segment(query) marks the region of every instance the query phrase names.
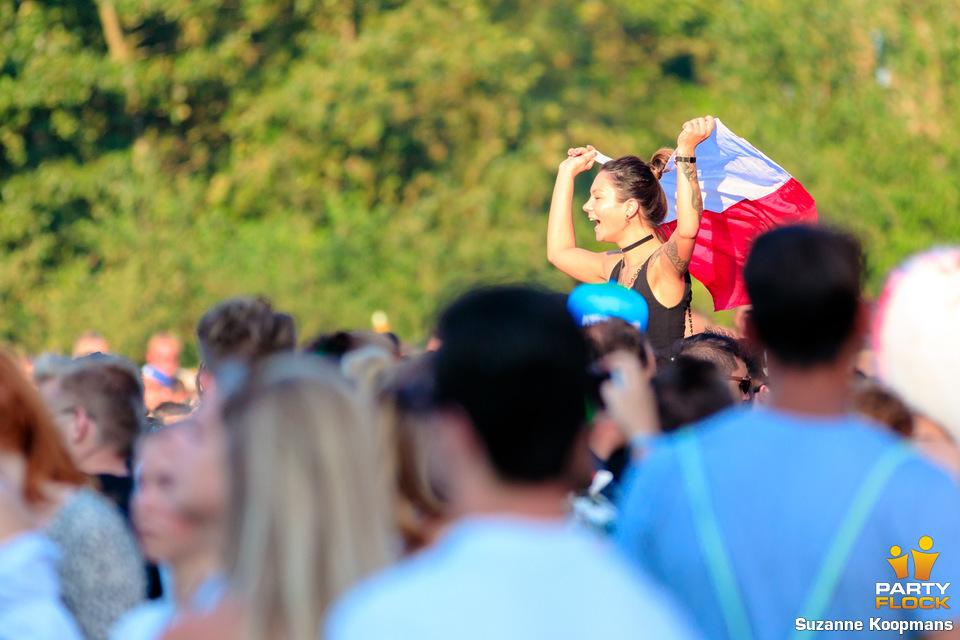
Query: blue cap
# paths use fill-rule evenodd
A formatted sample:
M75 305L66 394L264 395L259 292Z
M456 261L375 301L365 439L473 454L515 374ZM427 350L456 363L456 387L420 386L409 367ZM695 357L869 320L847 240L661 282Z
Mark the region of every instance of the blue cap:
M570 293L567 302L567 309L577 324L582 327L589 326L613 318L620 318L642 331L646 331L649 315L648 305L642 295L631 289L613 283L581 284Z

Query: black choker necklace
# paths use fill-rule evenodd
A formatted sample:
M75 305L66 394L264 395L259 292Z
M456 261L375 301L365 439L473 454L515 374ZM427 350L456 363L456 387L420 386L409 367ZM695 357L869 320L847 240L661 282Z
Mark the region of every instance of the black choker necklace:
M645 243L650 240L655 236L651 234L644 238L626 247L621 249L621 253L625 253L644 244Z

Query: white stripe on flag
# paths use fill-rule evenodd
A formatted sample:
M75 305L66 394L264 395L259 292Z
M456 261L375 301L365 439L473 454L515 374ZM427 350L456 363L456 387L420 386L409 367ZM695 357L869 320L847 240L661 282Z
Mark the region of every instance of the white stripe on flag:
M717 118L715 129L711 136L697 147L696 154L698 172L705 210L720 212L743 200L755 200L771 194L784 185L792 176L745 140L733 133ZM670 171L662 176L661 183L668 200L669 210L665 222L676 221L676 202L677 172L672 157L667 167Z

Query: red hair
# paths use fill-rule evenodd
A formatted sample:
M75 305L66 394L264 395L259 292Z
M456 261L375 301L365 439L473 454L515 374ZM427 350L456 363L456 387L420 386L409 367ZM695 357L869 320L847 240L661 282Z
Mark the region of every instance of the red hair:
M5 352L0 351L0 449L21 454L26 463L22 492L24 499L31 505L45 500L43 485L48 482L82 485L89 483L89 478L78 469L72 460L57 428L36 389L24 376L15 360Z

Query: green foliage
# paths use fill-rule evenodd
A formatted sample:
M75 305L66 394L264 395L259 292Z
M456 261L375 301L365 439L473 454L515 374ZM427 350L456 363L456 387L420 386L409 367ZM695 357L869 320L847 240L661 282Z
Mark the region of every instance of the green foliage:
M0 2L0 294L0 338L37 349L67 349L77 333L96 327L121 351L137 358L150 331L171 328L188 337L202 311L227 295L262 292L296 314L305 333L368 324L372 310L385 309L398 333L415 340L426 337L436 308L475 281L529 280L566 290L574 283L546 263L544 242L547 207L557 164L568 146L591 142L609 154L648 153L673 142L682 121L709 111L775 158L813 193L825 219L854 229L871 248L873 293L889 268L913 250L960 238L957 191L952 180L960 164L960 134L951 126L960 97L960 7L946 0L915 4L896 0L739 3L690 0L664 5L613 0L100 0ZM600 250L583 224L583 245ZM699 294L697 307L712 306Z

